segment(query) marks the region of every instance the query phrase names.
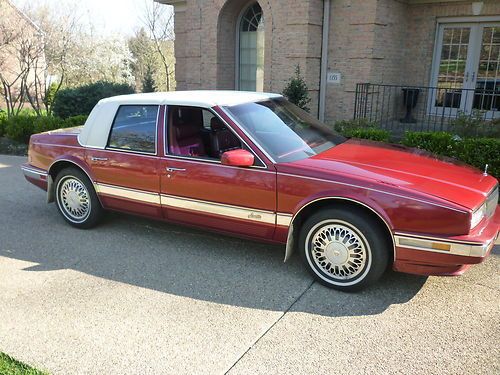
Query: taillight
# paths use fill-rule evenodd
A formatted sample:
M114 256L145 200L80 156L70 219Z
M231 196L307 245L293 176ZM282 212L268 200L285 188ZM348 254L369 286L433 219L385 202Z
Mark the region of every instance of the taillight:
M32 141L32 135L29 140L28 147L28 163L30 163L31 165L32 159L31 153Z

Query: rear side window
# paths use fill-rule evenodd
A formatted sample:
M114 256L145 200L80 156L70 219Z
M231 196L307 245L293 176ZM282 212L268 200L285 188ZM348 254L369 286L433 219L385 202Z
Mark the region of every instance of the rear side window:
M155 105L127 105L120 106L113 122L108 143L108 147L118 149L148 153L156 153L156 124L159 106Z

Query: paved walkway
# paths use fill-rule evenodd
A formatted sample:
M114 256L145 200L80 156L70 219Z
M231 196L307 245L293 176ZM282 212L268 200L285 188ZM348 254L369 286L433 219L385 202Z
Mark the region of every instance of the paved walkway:
M423 278L391 273L376 287L358 294L345 294L327 289L313 282L295 255L290 263L282 264L284 249L113 213L100 227L88 231L76 230L65 224L53 205L47 205L42 191L24 181L19 168L24 158L0 156L0 350L28 363L56 374L253 374L500 374L500 252L497 248L490 259L459 278Z

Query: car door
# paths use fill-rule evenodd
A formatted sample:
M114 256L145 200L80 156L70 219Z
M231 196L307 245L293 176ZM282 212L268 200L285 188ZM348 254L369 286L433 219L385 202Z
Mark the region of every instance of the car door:
M160 184L158 170L160 160L158 154L158 129L163 126L163 115L164 107L157 105L144 105L120 105L116 112L105 149L87 149L86 156L87 163L91 166L96 184L96 189L104 207L152 217L161 217L162 213L160 208L159 189ZM162 122L160 127L158 121Z
M276 173L272 165L266 165L254 152L255 162L252 167L235 167L221 164L221 155L225 150L243 148L253 152L243 140L238 136L215 113L208 109L185 106L169 106L167 110L164 155L160 162L161 202L164 214L169 220L196 225L252 237L271 239L275 230L276 190Z

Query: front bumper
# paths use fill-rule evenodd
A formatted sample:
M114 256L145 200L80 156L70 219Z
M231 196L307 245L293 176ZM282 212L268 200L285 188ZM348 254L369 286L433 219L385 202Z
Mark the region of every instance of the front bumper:
M423 275L459 275L466 271L471 265L481 263L488 257L498 238L500 225L500 206L497 206L495 213L491 218L467 235L452 237L429 237L421 234L401 233L395 233L394 237L396 249L393 269L400 272Z

